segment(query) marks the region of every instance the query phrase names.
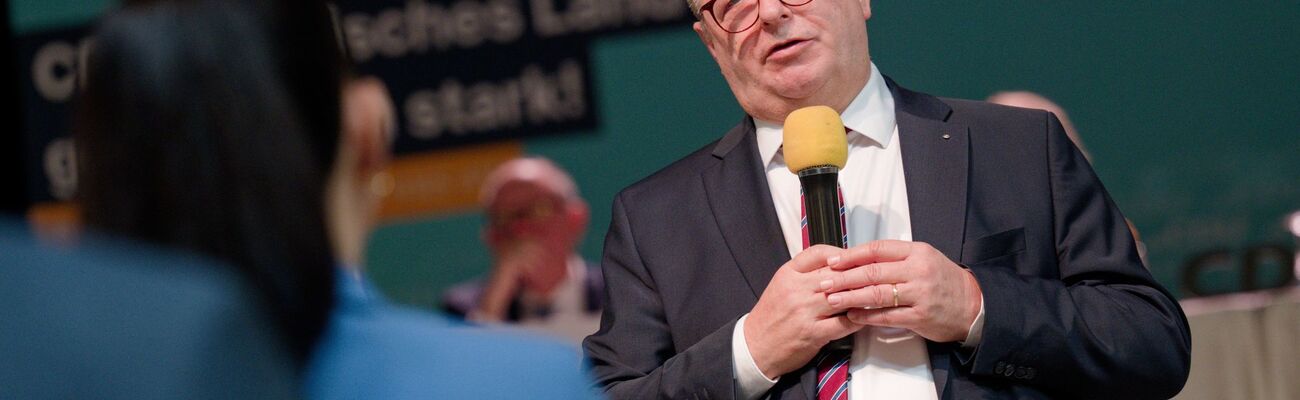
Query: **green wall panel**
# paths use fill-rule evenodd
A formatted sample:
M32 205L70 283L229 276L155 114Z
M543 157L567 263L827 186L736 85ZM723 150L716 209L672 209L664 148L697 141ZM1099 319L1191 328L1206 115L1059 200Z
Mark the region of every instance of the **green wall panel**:
M1282 228L1281 216L1300 207L1300 99L1292 93L1300 84L1294 60L1300 60L1300 3L1180 1L1125 2L1007 1L969 2L875 2L869 28L873 58L883 71L908 87L939 95L979 99L999 90L1022 89L1043 93L1065 106L1093 155L1096 169L1123 212L1137 225L1148 247L1153 274L1178 294L1181 270L1193 255L1218 248L1230 251L1233 266L1245 247L1263 243L1296 244ZM598 260L612 199L616 191L715 138L738 120L740 111L708 54L687 26L643 35L605 39L594 45L594 68L602 125L594 135L528 140L528 152L545 155L573 171L593 208L592 228L581 249L586 257ZM371 267L379 275L420 277L421 282L400 286L385 284L397 298L422 303L452 281L484 272L489 261L477 239L477 219L460 216L419 222L412 225L466 232L460 236L436 235L447 242L422 241L408 247L392 245L398 232L408 232L411 225L381 230L372 248ZM1238 276L1232 271L1209 271L1201 280L1226 291L1236 287Z
M950 2L915 0L904 2L875 2L869 28L873 58L884 72L910 88L949 97L982 98L998 90L1025 89L1043 93L1066 107L1093 155L1095 167L1120 208L1137 225L1148 247L1153 274L1178 293L1181 272L1191 257L1218 248L1229 252L1223 268L1233 268L1245 248L1262 244L1297 245L1282 227L1281 217L1300 208L1300 95L1300 75L1295 60L1300 60L1300 2L1248 1L1229 3L1206 1L1008 1ZM709 56L688 26L598 39L592 46L590 70L601 124L593 131L526 140L526 151L551 158L573 172L592 208L592 225L581 249L584 256L598 261L609 218L609 206L617 191L717 137L739 120L742 114ZM449 284L483 274L490 261L478 237L481 216L472 213L405 222L384 227L375 233L367 255L371 278L399 301L429 307L436 304L439 292ZM12 0L10 4L15 30L21 34L87 22L118 2L111 0ZM1226 291L1237 287L1238 275L1221 269L1202 276L1202 281Z
M22 34L47 29L82 23L93 19L119 2L115 0L9 0L12 21L15 33Z

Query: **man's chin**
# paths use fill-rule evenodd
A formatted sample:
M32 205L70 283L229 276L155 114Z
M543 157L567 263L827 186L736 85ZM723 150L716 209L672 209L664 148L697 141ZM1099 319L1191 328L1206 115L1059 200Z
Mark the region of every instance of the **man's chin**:
M809 64L799 64L783 66L770 65L764 73L767 77L762 81L767 81L765 85L778 95L792 99L799 99L812 94L821 87L827 72Z
M797 101L812 98L816 92L825 84L825 80L817 76L809 74L786 74L775 80L768 85L772 93L788 101Z

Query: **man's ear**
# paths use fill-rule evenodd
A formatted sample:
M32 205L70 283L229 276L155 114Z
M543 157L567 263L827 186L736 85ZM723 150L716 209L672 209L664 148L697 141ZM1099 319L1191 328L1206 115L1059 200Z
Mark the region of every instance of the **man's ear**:
M363 130L364 134L359 140L357 149L361 153L362 157L360 158L362 170L371 174L380 172L388 168L391 161L391 146L385 133L378 126L374 129Z
M344 136L345 146L353 151L358 163L356 172L365 177L381 171L387 167L391 159L391 140L393 117L393 108L387 89L381 81L372 77L356 79L348 84L345 96L347 121Z
M858 0L861 2L863 11L864 20L870 20L871 16L871 9L870 0Z
M706 48L715 59L717 59L717 54L715 53L714 38L711 32L708 32L705 27L703 21L696 21L692 26L693 29L697 34Z
M569 204L565 208L565 222L569 231L572 235L571 239L574 246L579 245L585 236L590 218L590 211L586 202L580 199L569 200Z
M584 233L590 218L590 209L586 202L580 199L569 200L570 203L567 207L568 211L566 216L573 227Z

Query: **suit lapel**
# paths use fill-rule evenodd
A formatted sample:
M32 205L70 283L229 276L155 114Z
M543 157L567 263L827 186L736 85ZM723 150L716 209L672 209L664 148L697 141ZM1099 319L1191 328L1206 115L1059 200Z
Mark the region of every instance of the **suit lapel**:
M713 154L720 161L701 174L710 207L727 246L756 298L760 297L777 270L790 259L775 210L758 150L755 129L752 119L747 116L742 123L731 130L715 147ZM807 400L815 400L815 368L806 368L789 374L770 393L786 393L791 385L802 385L792 393L803 393Z
M960 260L961 246L964 234L967 199L969 144L969 129L965 125L947 122L953 110L937 98L905 89L886 78L895 99L896 111L913 236L913 241L929 243L952 260ZM928 347L933 375L939 397L943 398L951 364L951 349L942 345L930 343Z
M778 268L790 259L776 215L758 151L753 120L747 117L742 123L731 130L715 147L713 155L720 160L701 174L710 208L727 247L757 299L761 295Z
M969 147L968 126L946 122L951 110L937 98L909 91L888 81L895 97L897 119L914 241L929 243L953 260L959 260L965 225Z
M817 367L814 365L809 365L802 369L802 372L800 376L800 382L803 389L803 393L808 400L816 400L817 396L817 378Z

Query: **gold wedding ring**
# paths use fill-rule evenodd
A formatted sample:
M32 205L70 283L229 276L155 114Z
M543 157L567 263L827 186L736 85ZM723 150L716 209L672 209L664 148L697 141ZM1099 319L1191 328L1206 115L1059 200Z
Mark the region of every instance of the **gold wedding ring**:
M893 307L898 307L899 305L899 292L896 284L891 284L893 292L893 303L894 301Z

